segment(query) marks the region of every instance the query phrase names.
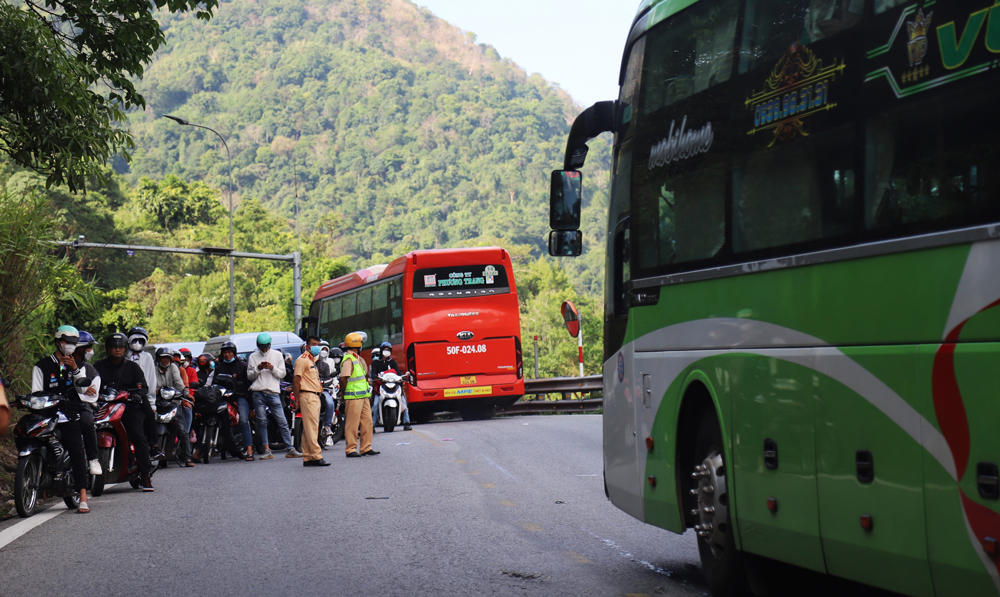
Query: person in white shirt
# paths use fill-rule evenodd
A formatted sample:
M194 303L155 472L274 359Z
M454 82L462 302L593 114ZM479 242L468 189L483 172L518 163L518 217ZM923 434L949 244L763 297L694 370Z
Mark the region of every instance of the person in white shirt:
M156 363L152 355L144 350L148 340L148 334L143 327L133 327L127 332L129 343L125 359L138 363L148 384L147 402L143 407L145 415L145 432L150 448L150 457L155 460L161 460L165 458L164 454L158 448L158 433L155 412L156 397L158 388L157 383Z
M287 447L286 458L302 457L302 453L295 449L289 428L279 396L280 392L280 384L286 373L283 354L277 350L271 350L271 336L267 333L260 333L257 338L257 350L249 356L247 367L247 379L251 382L249 388L253 401L256 414L257 426L264 452L260 459L265 460L274 458L269 447L268 435L267 412L268 408L276 422L283 441Z

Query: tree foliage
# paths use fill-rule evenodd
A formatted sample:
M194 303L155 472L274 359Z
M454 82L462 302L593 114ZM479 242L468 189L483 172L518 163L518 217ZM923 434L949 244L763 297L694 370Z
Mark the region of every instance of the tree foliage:
M145 99L135 86L134 78L140 77L154 53L166 39L153 13L154 7L176 12L195 10L198 18L209 20L218 0L69 0L22 0L21 4L0 3L0 41L4 50L0 57L0 148L18 163L46 175L46 185L67 184L71 191L82 189L90 177L106 178L103 166L119 152L127 159L134 145L128 132L123 127L128 109L145 107Z

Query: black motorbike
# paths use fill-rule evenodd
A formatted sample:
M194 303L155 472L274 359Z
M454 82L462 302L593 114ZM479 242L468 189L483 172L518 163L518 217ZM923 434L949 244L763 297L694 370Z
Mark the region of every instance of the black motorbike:
M224 461L226 457L226 450L236 450L231 433L230 416L230 404L236 382L231 375L221 374L215 376L212 386L203 386L196 391L194 407L196 434L200 442L200 455L203 463L208 464L215 453L219 454Z
M30 411L20 419L15 432L15 442L19 457L15 477L15 506L19 516L26 518L34 515L38 502L39 492L44 492L51 496L62 497L68 509L78 509L81 498L74 488L73 476L69 453L62 444L60 422L67 422L66 418L59 409L67 400L64 396L50 394L44 391L17 398L17 406ZM80 378L75 383L75 387L88 387L93 381L89 378ZM92 485L92 479L88 479L88 486Z
M159 468L167 468L170 456L176 454L177 443L179 434L184 432L180 430L179 408L183 393L173 388L167 387L162 387L157 390L156 416L159 450L168 457L159 463Z

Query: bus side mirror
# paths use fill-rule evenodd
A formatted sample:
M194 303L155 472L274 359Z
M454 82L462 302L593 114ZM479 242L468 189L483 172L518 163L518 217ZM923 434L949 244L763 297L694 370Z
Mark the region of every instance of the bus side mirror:
M573 257L581 255L582 251L582 232L578 230L554 230L550 232L548 243L550 256Z
M550 228L554 230L576 230L580 229L582 192L582 173L575 170L557 170L552 172L550 184Z

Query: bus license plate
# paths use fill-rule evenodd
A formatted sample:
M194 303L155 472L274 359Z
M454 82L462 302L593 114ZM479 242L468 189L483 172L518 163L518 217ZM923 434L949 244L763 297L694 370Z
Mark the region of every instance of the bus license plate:
M472 385L476 384L476 380L477 380L476 376L462 376L460 379L460 383L463 385Z
M465 355L476 354L483 354L487 352L487 344L469 344L471 345L448 346L446 350L448 355L456 355L461 354Z

